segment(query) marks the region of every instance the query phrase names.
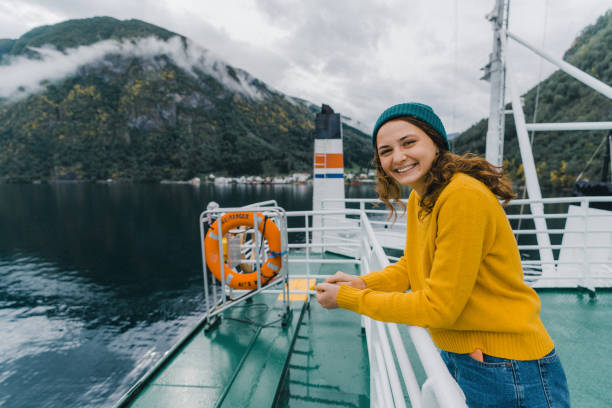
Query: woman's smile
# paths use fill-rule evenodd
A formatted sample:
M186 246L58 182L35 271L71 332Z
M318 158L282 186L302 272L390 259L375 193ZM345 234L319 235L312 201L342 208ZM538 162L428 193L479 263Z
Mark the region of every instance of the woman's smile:
M409 122L400 119L396 119L385 123L379 130L377 134L377 153L383 170L400 184L411 187L416 190L418 194L422 196L425 190L424 179L431 167L438 153L439 149L433 141L423 130Z
M419 163L415 163L407 165L406 165L399 167L394 170L397 173L405 173L411 170L417 166L418 164Z

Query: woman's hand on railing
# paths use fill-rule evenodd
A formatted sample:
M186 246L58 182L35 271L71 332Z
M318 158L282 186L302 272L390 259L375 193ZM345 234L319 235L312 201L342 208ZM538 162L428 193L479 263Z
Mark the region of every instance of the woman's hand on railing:
M337 294L340 288L340 285L328 283L319 283L316 287L316 300L320 303L323 308L328 309L334 309L338 308L337 299Z
M319 283L316 287L317 295L316 293L316 298L323 308L330 309L334 309L338 307L337 300L337 294L341 285L346 285L358 289L365 289L366 285L363 280L356 276L350 275L340 271L338 271L333 275L327 277L323 283Z
M344 284L352 287L358 289L366 289L366 285L364 281L360 278L356 276L347 274L343 272L339 271L333 275L326 278L324 282L339 285Z

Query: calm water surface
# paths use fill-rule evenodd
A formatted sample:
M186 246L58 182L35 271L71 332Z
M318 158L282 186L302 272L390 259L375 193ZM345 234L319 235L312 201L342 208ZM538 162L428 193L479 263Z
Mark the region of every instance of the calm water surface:
M203 309L201 260L198 217L209 201L214 200L225 206L239 206L258 201L274 199L288 211L312 209L312 187L307 185L255 186L233 186L145 185L60 184L56 185L0 185L0 361L0 407L111 407L201 316ZM347 197L375 197L371 186L347 187Z

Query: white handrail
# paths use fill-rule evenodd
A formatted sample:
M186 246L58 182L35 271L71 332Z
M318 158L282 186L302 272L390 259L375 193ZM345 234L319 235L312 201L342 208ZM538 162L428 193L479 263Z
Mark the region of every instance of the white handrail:
M465 398L462 392L448 371L428 332L423 328L407 325L407 331L427 378L423 384L419 384L414 373L413 364L409 358L397 324L378 322L363 316L370 361L371 388L370 393L372 405L384 407L392 406L405 407L404 388L412 407L422 408L443 407L465 407ZM378 242L375 229L368 217L372 215L365 210L365 202L371 200L351 200L360 204L360 209L317 211L316 214L346 216L352 217L345 220L349 224L353 223L352 230L361 231L353 234L353 242L325 242L327 249L333 250L333 246L344 246L353 248L357 255L355 259L336 260L322 259L318 256L311 256L310 250L313 246L309 237L313 230L309 221L315 215L315 211L300 211L284 213L288 217L303 218L304 228L284 228L294 234L304 234L304 243L287 244L287 249L293 253L297 250L305 251L306 258L288 259L287 264L306 263L306 274L291 275L295 278L321 279L327 276L310 272L310 265L342 262L359 266L363 273L384 268L389 263L389 259ZM545 265L557 266L562 265L575 264L577 268L566 267L567 275L549 278L562 283L570 275L584 281L593 278L593 273L580 273L580 268L584 262L571 261L528 261L523 261L528 279L538 279ZM546 199L538 200L541 206L545 203L580 203L586 209L591 198L581 197L562 199ZM597 233L609 231L582 231L572 228L573 233ZM314 293L314 290L292 290L291 293ZM268 288L271 293L283 293L281 288ZM596 201L612 201L612 197L599 197ZM535 200L521 200L520 204L527 204ZM560 245L550 245L550 249L559 249ZM600 242L597 247L610 248ZM547 231L561 233L560 230L551 229ZM569 245L580 250L580 245ZM591 262L591 268L600 262ZM532 233L542 232L536 228ZM581 211L580 216L584 218L585 213ZM590 287L586 282L583 286ZM551 214L542 216L548 218Z
M408 326L410 336L424 368L426 372L436 398L437 404L432 406L447 407L466 407L464 395L450 374L429 334L424 328L413 326ZM377 240L373 229L364 211L361 220L361 224L371 246L371 260L366 264L373 268L382 269L389 264L387 257ZM423 395L410 395L414 390L414 380L407 368L400 366L411 401L416 398L423 403ZM390 337L397 355L407 356L401 337L397 334ZM379 341L388 342L385 330L379 330ZM397 331L397 326L386 322L385 326L391 331ZM402 364L409 363L405 357L398 361ZM382 324L384 323L372 321L373 324Z
M381 341L380 344L385 365L387 368L387 373L393 397L395 403L395 407L403 408L406 407L404 399L403 393L397 372L395 368L395 364L388 341ZM383 339L387 337L385 330L384 324L375 321L375 329L377 330L379 339Z
M522 199L515 199L510 201L509 205L517 205L535 203L551 204L579 202L585 201L592 202L612 202L612 196L579 196L577 197L562 197L546 198L534 199L530 198ZM385 203L376 198L355 198L353 199L328 199L322 200L332 202L343 201L347 203L374 203L382 205ZM366 213L374 211L378 212L382 211L388 213L387 209L379 210L364 209ZM356 209L346 209L346 211L350 211L355 214ZM331 213L340 213L337 211L335 212L331 211ZM407 200L401 200L406 203L407 203Z
M425 329L411 326L409 330L411 339L428 376L423 385L428 391L423 393L415 375L403 342L396 324L378 322L366 317L362 317L366 334L370 361L371 390L370 395L372 405L378 407L406 407L404 391L400 382L400 377L403 382L412 406L416 408L466 407L464 397L455 381L451 377L434 344ZM380 269L388 264L388 259L378 242L372 226L364 210L345 209L343 210L317 211L316 214L327 215L331 214L358 217L346 220L354 222L359 226L360 233L355 234L354 238L359 244L358 259L330 260L310 257L311 242L308 235L312 232L308 218L315 216L315 211L298 211L284 213L288 217L304 218L305 227L293 229L293 233L305 233L304 243L287 245L288 251L305 250L306 259L289 259L287 264L306 263L306 274L290 275L295 278L320 279L330 275L311 274L310 265L341 262L360 265L364 274L371 269ZM263 288L263 292L284 293L281 289ZM314 294L313 289L291 291L291 293L301 293ZM434 400L424 400L425 396L435 394ZM334 245L346 246L345 243L338 242ZM325 243L330 250L333 243ZM401 375L397 372L396 363L401 371Z
M530 123L526 124L527 131L565 131L588 130L605 130L612 129L612 121L605 121L601 122L581 122L559 123Z
M414 408L419 408L422 406L421 401L421 391L409 358L407 353L404 347L399 347L395 349L397 360L403 375L410 400L411 406ZM404 344L400 336L397 324L390 323L386 325L392 340L392 344Z

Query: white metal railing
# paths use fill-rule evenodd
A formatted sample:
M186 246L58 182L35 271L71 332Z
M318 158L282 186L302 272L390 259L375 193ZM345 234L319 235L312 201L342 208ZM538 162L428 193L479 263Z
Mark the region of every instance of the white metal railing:
M418 383L400 335L397 324L379 322L366 317L362 317L366 331L370 361L371 378L374 386L371 390L371 398L380 406L389 406L404 407L405 404L389 343L389 335L399 365L410 402L412 407L466 407L465 398L460 388L448 371L427 331L423 328L414 326L408 326L409 335L418 355L427 377L421 388ZM364 211L362 211L361 223L363 227L362 240L363 247L360 252L362 256L361 270L363 274L367 273L371 270L381 270L389 264L387 257L377 240L373 229ZM393 405L389 403L392 397Z
M400 221L391 227L386 219L387 210L371 207L379 200L373 199L345 199L345 204L359 208L341 210L299 211L283 213L287 220L285 231L288 255L284 263L290 270L292 265L305 267L305 273L288 273L289 277L306 279L308 285L329 275L313 273L312 266L333 263L343 263L357 266L362 274L384 268L393 258L386 255L377 238L384 224L395 231L405 231L405 225ZM522 229L515 229L516 237L531 236L534 241L535 234L560 235L579 235L583 237L582 244L554 243L549 245L549 251L579 250L584 256L579 259L562 259L561 254L551 261L539 259L526 259L522 261L527 281L540 281L546 277L551 286L564 286L569 277L573 278L573 286L592 287L593 278L605 280L612 286L612 263L609 256L604 263L589 256L591 250L612 252L612 214L602 210L593 212L589 207L594 203L612 202L612 197L568 197L564 198L545 198L538 200L515 200L510 203L508 220L515 223L533 220L537 217L560 224L551 228L544 222L544 228L522 225ZM370 368L371 388L370 393L372 405L384 407L393 406L406 407L406 395L412 407L466 407L462 392L450 375L427 331L419 327L407 326L407 331L427 378L419 385L397 324L379 322L363 316L362 321L366 334ZM348 259L324 259L320 254L325 250L335 252L340 248L349 248L359 255ZM535 203L542 207L553 206L549 214L543 212L539 215L513 213L513 206L525 205L529 212L530 206ZM312 227L314 215L334 220L332 227ZM546 264L558 272L565 268L574 268L570 272L556 276L545 276L542 272ZM522 243L518 246L522 253L539 252L541 246ZM608 277L593 276L594 266L605 264ZM587 238L592 234L606 234L609 241L601 240L596 243L589 243ZM266 286L261 291L276 293L288 293L284 287ZM314 244L311 237L316 230L324 234L323 243ZM314 289L290 290L291 294L315 294ZM569 220L582 220L581 226L568 227ZM578 211L570 211L572 203ZM344 225L338 228L340 217ZM303 238L290 240L290 236Z
M612 121L605 121L601 122L582 122L560 123L532 123L526 124L526 129L529 131L566 131L589 130L607 130L612 129Z
M365 329L370 365L371 388L370 393L372 407L406 407L405 391L412 407L423 408L454 407L466 407L464 395L448 371L427 331L423 328L408 326L408 332L426 376L426 381L419 385L397 324L380 322L362 316L362 323ZM285 227L287 240L287 257L283 264L290 271L292 265L305 265L305 273L288 273L288 277L306 279L308 286L316 280L324 279L330 275L313 273L311 266L329 263L344 263L357 266L361 274L384 268L389 262L382 248L378 243L373 228L366 212L358 209L346 209L348 210L298 211L283 213L288 225L296 223L290 221L302 219L303 227ZM337 240L339 229L335 227L311 227L314 216L331 217L352 217L345 220L345 227L340 230L346 235L352 234L352 239ZM350 259L324 259L321 255L322 250L335 251L347 248L353 248L360 256ZM276 285L269 285L262 288L260 292L292 294L316 294L314 289L299 290L280 288ZM252 292L224 288L226 295L237 296L241 299L251 296ZM324 243L316 245L312 243L312 234L316 231L321 231L329 236L323 238ZM222 296L215 308L215 313L232 306L233 302L225 303L226 296ZM303 233L302 242L290 242L289 236ZM261 211L261 206L248 208ZM227 209L216 209L217 213L227 211ZM252 243L247 243L247 247L255 247ZM241 211L246 209L231 209Z
M208 209L200 214L199 220L202 254L202 262L206 310L205 319L208 325L212 325L222 312L244 301L262 291L281 284L280 292L284 293L284 312L283 319L287 318L289 310L288 299L288 252L287 223L284 209L278 206L275 199L236 208L214 208ZM242 262L251 264L256 275L256 290L245 291L232 289L229 285L231 278L226 277L224 256L226 252L224 247L223 216L231 212L251 214L254 224L252 228L248 226L244 233L252 233L252 239L240 246L240 251L252 251L253 259ZM261 222L265 223L268 218L280 229L280 253L272 256L281 256L281 267L276 276L267 282L266 286L262 285L261 267L264 263L266 255L261 253L265 248L261 246L264 242L259 231L259 226ZM207 258L205 240L209 234L216 243L217 247L215 251L219 260L218 264L221 286L215 284L209 285ZM212 228L214 222L216 226L216 235L205 229ZM229 240L227 240L227 253L229 259ZM234 292L238 293L241 296L234 296ZM219 296L216 292L220 289Z
M524 199L513 200L506 209L508 218L513 226L513 231L518 241L526 282L535 287L582 287L594 290L598 287L612 287L612 211L593 209L593 204L605 205L612 208L612 197L558 197L560 198ZM345 199L345 205L362 209L370 218L370 223L374 226L379 237L392 233L397 235L395 249L404 249L406 223L400 216L395 224L387 220L388 210L380 209L383 203L376 199ZM537 234L545 234L548 240L545 246L537 242ZM532 214L530 210L532 205L538 205L542 210L540 214ZM546 250L555 255L549 259L541 254ZM518 206L525 206L527 213L522 214L518 211ZM388 256L389 261L398 261L398 256ZM549 212L544 211L545 206Z
M380 322L366 317L362 317L367 339L371 383L370 396L372 407L406 407L404 389L412 407L419 408L448 407L466 407L465 398L461 390L448 371L428 332L420 327L408 326L409 335L427 378L423 384L419 385L397 324ZM314 263L323 263L325 260L311 258L313 246L311 242L310 233L316 230L323 230L332 236L332 240L322 239L325 243L316 248L316 252L320 252L322 247L333 252L346 246L346 241L336 241L338 228L309 228L311 216L320 216L324 218L350 216L359 218L346 218L346 225L352 223L353 228L342 227L343 232L355 231L353 241L359 244L358 258L344 262L358 264L361 274L384 268L389 262L382 248L378 243L371 221L363 209L347 209L345 210L332 210L293 212L288 212L287 217L304 217L304 228L288 228L289 232L305 232L303 244L289 244L290 249L302 248L306 254L305 259L295 260L290 256L289 262L299 262L306 263L306 274L289 274L293 278L306 278L308 283L313 279L320 279L330 275L315 275L311 273L309 266ZM293 291L290 293L316 293L311 290ZM396 370L399 365L401 374ZM330 260L333 264L339 260Z

